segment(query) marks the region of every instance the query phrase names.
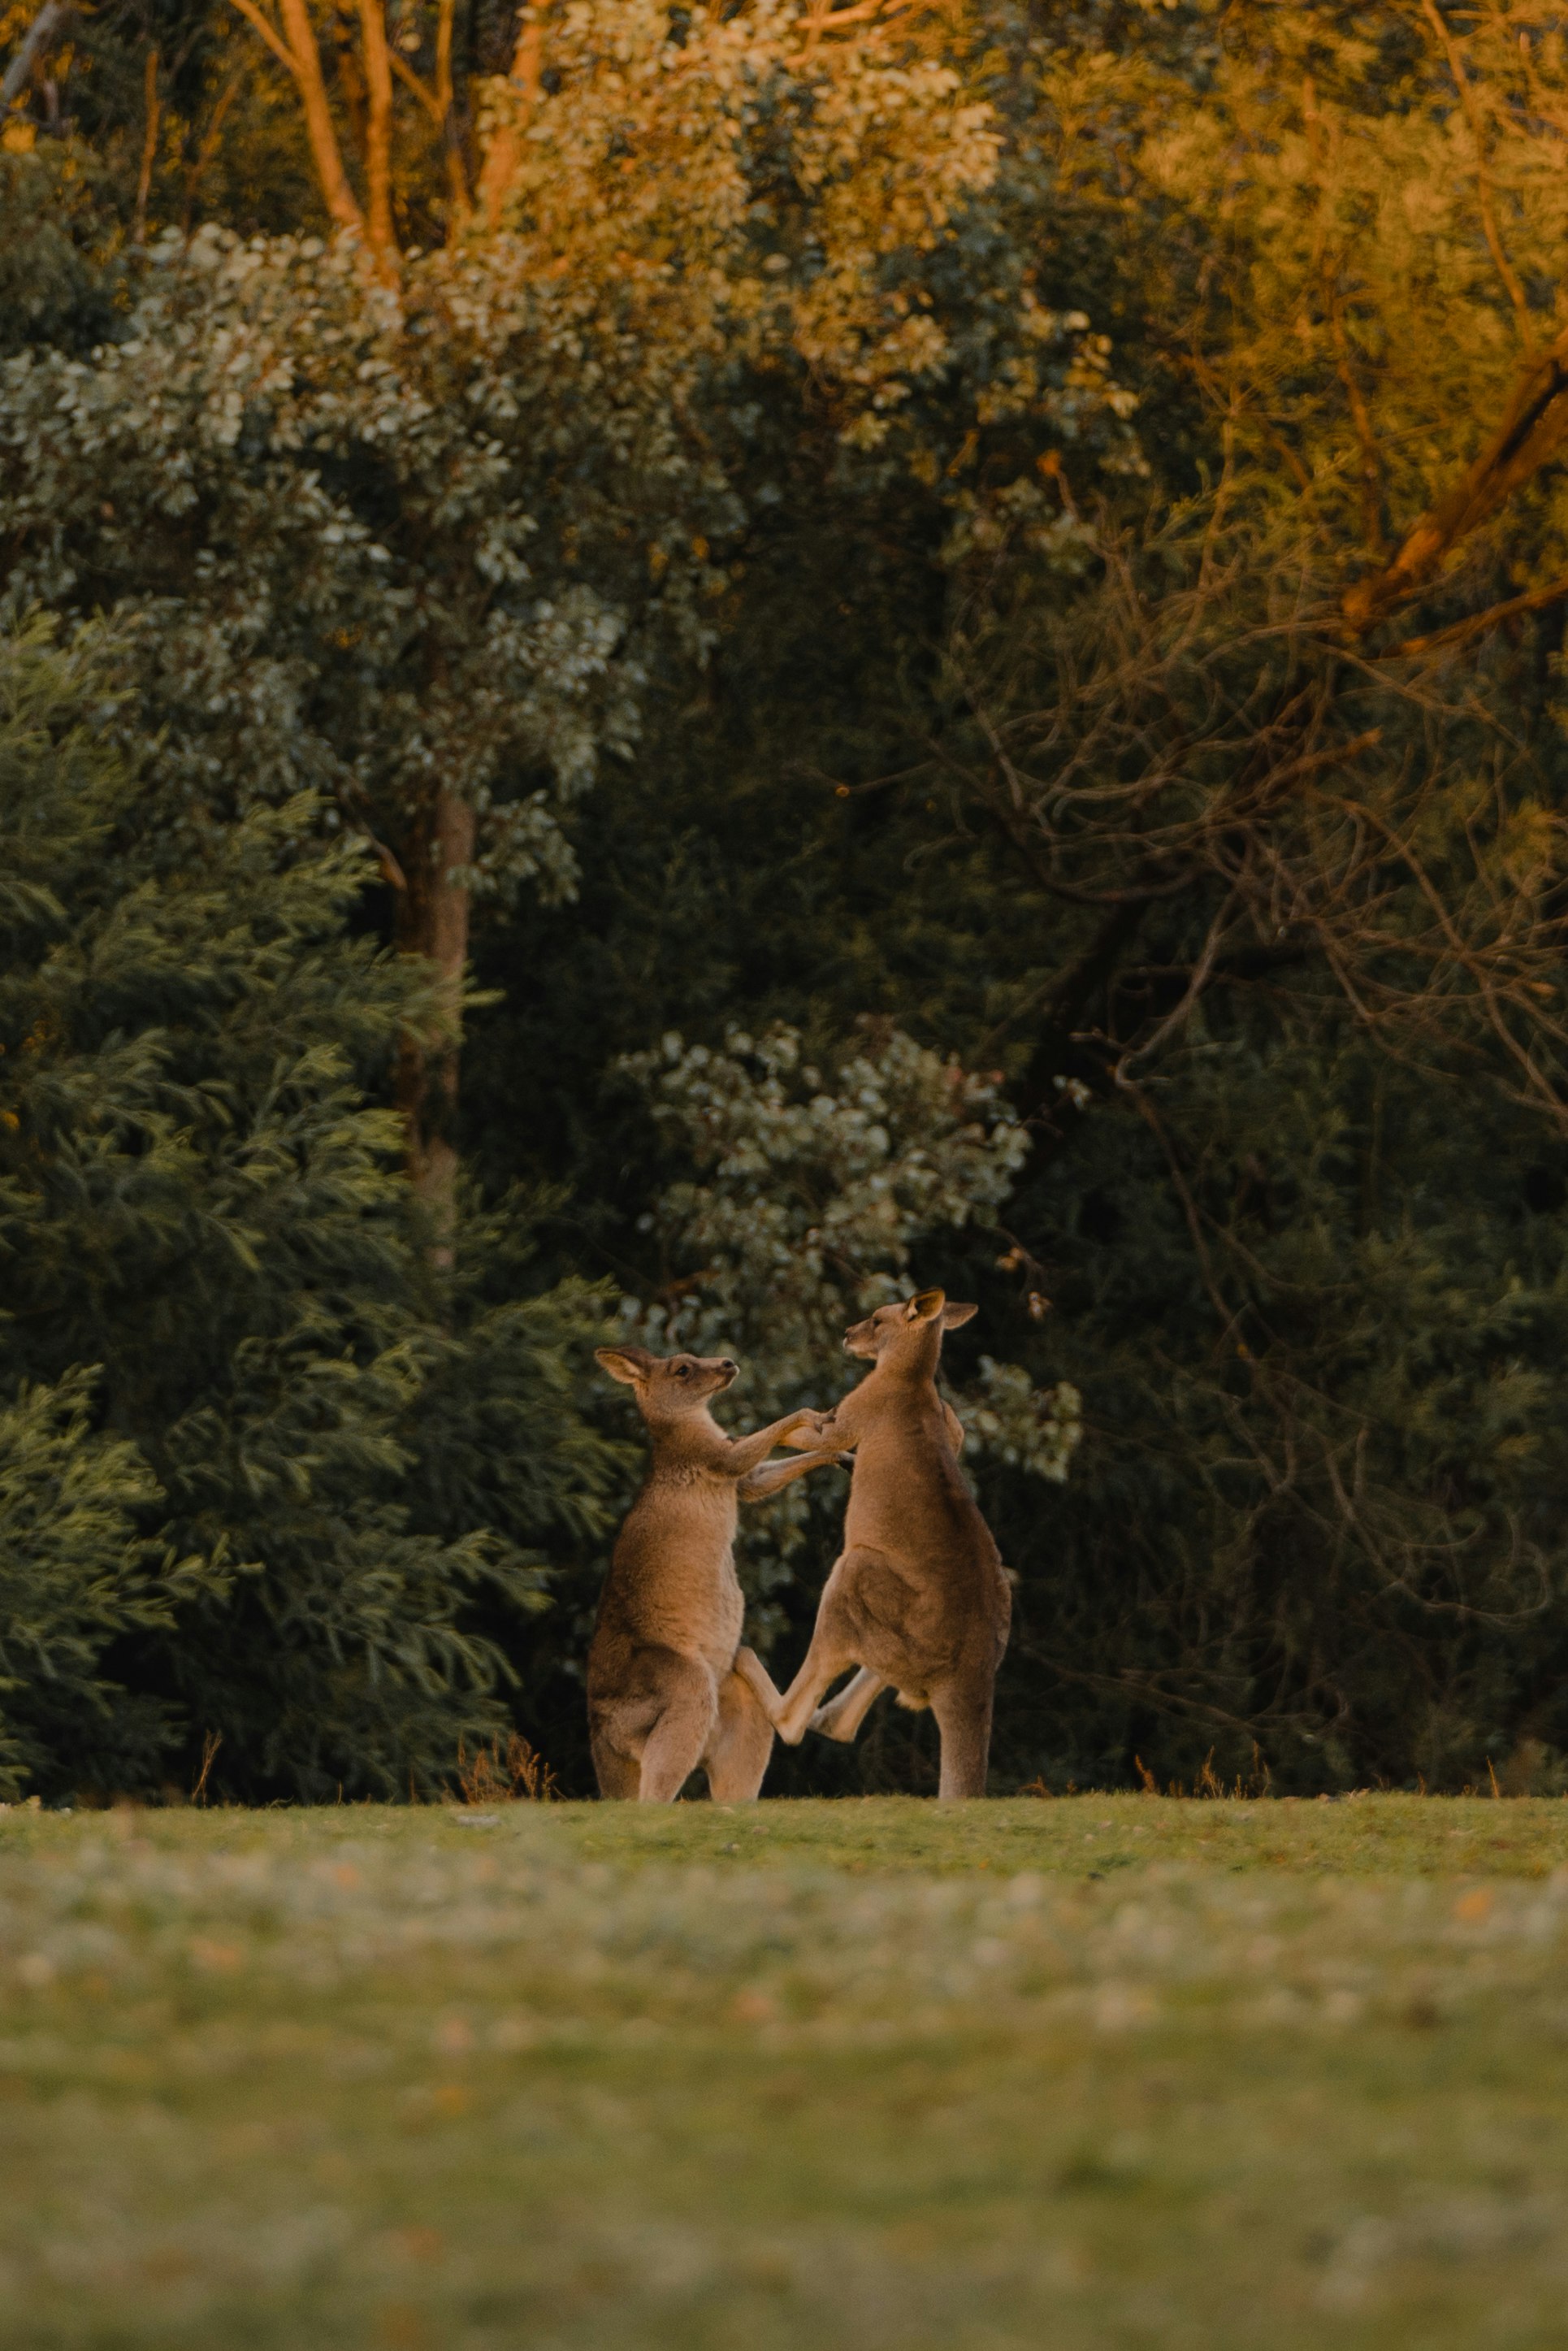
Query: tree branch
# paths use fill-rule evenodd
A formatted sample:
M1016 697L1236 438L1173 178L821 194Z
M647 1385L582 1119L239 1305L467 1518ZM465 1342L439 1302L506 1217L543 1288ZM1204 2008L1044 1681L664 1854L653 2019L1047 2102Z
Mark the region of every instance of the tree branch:
M858 24L890 20L913 9L932 5L932 0L850 0L850 5L835 7L830 0L816 0L809 23L812 42L822 33L835 31Z
M254 0L231 0L231 4L254 28L296 81L299 81L299 73L293 53Z
M1532 339L1528 304L1521 283L1510 262L1496 219L1490 176L1487 171L1483 132L1469 78L1465 71L1459 48L1432 0L1422 0L1423 10L1446 54L1451 78L1460 99L1475 151L1478 193L1484 235L1495 266L1513 306L1521 343L1528 349Z
M1348 402L1360 453L1364 536L1370 552L1376 556L1387 552L1383 526L1383 469L1369 408L1354 371L1352 349L1345 325L1337 279L1331 265L1325 260L1323 272L1324 298L1336 360L1336 370Z
M189 234L197 193L202 178L217 153L225 120L243 87L244 68L232 77L222 93L195 153L185 172L182 217L183 229Z
M391 204L392 69L382 0L358 0L369 101L365 162L368 188L370 244L386 269L395 266L397 251Z
M1545 350L1524 363L1503 417L1485 448L1450 489L1411 528L1392 563L1352 587L1341 607L1352 633L1362 634L1396 604L1416 592L1436 571L1453 548L1542 467L1568 437L1568 329Z
M444 146L453 221L460 227L471 215L472 203L466 163L457 120L452 65L455 0L440 0L437 38L436 96Z
M322 72L319 52L305 0L279 0L289 52L288 61L299 89L312 155L319 187L329 215L340 226L365 235L365 219L345 172ZM248 20L261 12L253 8L253 0L232 0Z
M1512 618L1537 611L1568 597L1568 579L1561 579L1542 588L1524 593L1428 634L1408 639L1386 649L1376 657L1381 661L1409 658L1468 643Z
M390 69L417 99L439 128L442 120L442 110L436 94L415 72L400 53L389 49Z
M67 22L71 11L68 0L46 0L0 82L0 108L9 108L21 95L29 81L36 64Z
M148 206L156 156L161 113L158 88L159 49L155 43L148 52L145 68L145 126L133 220L133 242L138 247L145 244Z
M537 102L541 84L542 27L538 7L529 7L523 16L508 78L513 94L510 110L491 133L480 175L478 195L491 231L498 230L505 203L515 180L519 165L522 131Z
M1061 1073L1066 1057L1064 1049L1089 1003L1108 980L1122 953L1136 936L1147 914L1149 899L1128 897L1114 906L1077 960L1051 982L1041 1030L1023 1078L1024 1088L1046 1101L1051 1079ZM1027 1002L990 1033L974 1058L981 1061L1011 1021L1031 1008Z

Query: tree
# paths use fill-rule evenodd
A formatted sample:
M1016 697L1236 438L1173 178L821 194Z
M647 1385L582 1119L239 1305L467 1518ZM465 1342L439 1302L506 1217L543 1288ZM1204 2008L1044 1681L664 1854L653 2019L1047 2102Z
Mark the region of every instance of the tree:
M1549 427L1526 414L1557 328L1546 315L1560 197L1545 168L1563 57L1528 11L1480 11L1471 42L1428 5L1358 13L1265 9L1211 23L1202 60L1042 48L1037 89L1083 214L1126 225L1129 274L1147 266L1141 350L1118 350L1123 376L1194 386L1205 478L1179 468L1118 501L1075 502L1077 570L1027 529L979 551L956 581L946 688L896 764L901 786L1004 844L1021 895L1052 911L1002 1018L1022 1102L1044 1132L1012 1217L1075 1327L1092 1436L1063 1513L1075 1565L1023 1601L1022 1634L1122 1752L1216 1743L1241 1768L1251 1739L1293 1775L1473 1771L1546 1701L1538 1661L1560 1656L1563 1597L1540 1378L1553 1343L1562 1246L1551 1209L1564 1115L1562 777L1544 639L1515 653L1506 633L1561 594ZM1081 1087L1090 1113L1063 1124L1053 1096Z
M602 1327L597 1303L582 1287L471 1322L492 1415L544 1405L554 1446L527 1480L426 1457L463 1405L464 1340L432 1315L397 1165L398 1122L362 1093L419 1009L417 968L346 934L368 859L361 843L323 844L310 805L260 806L193 841L172 825L154 770L133 774L103 746L106 662L88 639L62 654L37 626L1 649L0 1230L8 1316L0 1337L0 1497L24 1593L12 1612L4 1670L25 1692L5 1701L23 1761L47 1788L146 1782L164 1750L212 1732L227 1750L218 1783L244 1792L432 1787L450 1770L459 1740L493 1729L501 1654L473 1613L536 1609L542 1599L538 1539L557 1525L598 1525L619 1465L581 1426L559 1360Z
M692 408L705 373L765 354L809 368L864 444L885 438L912 381L945 365L946 341L908 278L994 163L988 115L934 55L924 8L825 8L788 0L677 20L650 2L525 14L510 77L483 93L483 158L468 158L459 123L482 99L456 89L450 4L432 20L427 78L389 38L380 5L360 9L358 51L339 53L339 100L362 94L359 188L354 186L317 34L302 0L275 21L248 1L242 12L293 82L334 246L164 248L161 287L61 403L60 360L14 374L3 434L14 455L3 519L22 594L95 608L159 600L159 649L138 724L211 739L214 697L252 716L283 697L294 742L286 787L321 789L380 841L401 943L441 974L441 1020L406 1047L400 1082L413 1176L445 1260L455 1211L458 1034L473 883L571 885L558 819L605 749L628 756L642 670L660 635L701 657L702 601L724 583L711 552L736 509ZM445 248L415 255L398 234L417 195L433 123L445 158ZM179 695L195 634L204 685L193 708ZM124 487L111 502L99 495L106 461Z
M918 512L888 475L821 492L795 440L774 529L753 517L701 706L649 736L667 789L655 813L617 781L582 819L587 942L546 918L547 956L494 1024L483 1152L522 1148L509 1089L568 1105L545 1162L578 1193L559 1240L652 1304L693 1271L684 1311L742 1301L770 1353L790 1298L774 1271L733 1287L719 1249L670 1253L671 1187L695 1183L680 1122L648 1123L597 1079L601 1061L667 1026L723 1061L727 1031L800 1030L803 1061L830 1071L867 1009L975 1069L996 1066L1033 1146L1013 1177L1003 1250L948 1231L921 1269L982 1300L980 1343L1044 1392L1064 1377L1084 1392L1083 1441L1059 1492L990 1458L977 1470L1020 1593L998 1726L1000 1767L1059 1784L1195 1776L1206 1759L1307 1789L1375 1776L1460 1785L1523 1741L1566 1747L1555 1362L1562 1290L1561 971L1562 762L1551 607L1382 662L1383 637L1348 641L1342 599L1365 566L1357 427L1327 329L1261 289L1312 254L1278 213L1308 203L1282 128L1301 85L1256 55L1246 70L1273 108L1237 188L1223 172L1246 18L1099 9L1044 16L1011 58L1010 137L985 211L1031 257L1040 307L1116 329L1115 378L1137 394L1141 475L1030 411ZM1459 416L1464 354L1489 350L1496 272L1449 174L1440 185L1456 253L1427 264L1441 334L1423 360L1408 246L1368 226L1360 260L1396 319L1387 438L1413 463L1421 415ZM1390 215L1419 220L1441 106L1410 124L1408 64L1447 72L1413 13L1386 15L1356 91ZM1552 475L1510 512L1509 562L1552 576ZM1389 647L1497 604L1480 569L1386 630ZM823 1526L769 1595L798 1615ZM1345 27L1325 9L1312 23L1331 47Z
M607 1275L642 1319L737 1347L763 1379L831 1380L838 1297L916 1270L981 1301L971 1345L999 1369L972 1399L1030 1438L968 1455L1020 1589L998 1719L999 1768L1054 1784L1258 1769L1303 1789L1382 1776L1460 1784L1510 1752L1566 1748L1560 1452L1563 1189L1562 511L1553 425L1562 64L1554 20L1532 9L981 0L946 10L561 8L450 20L444 104L441 11L386 18L391 110L372 139L373 21L310 18L329 125L358 220L332 234L296 74L235 8L143 20L126 0L86 26L55 140L39 94L8 184L77 258L68 302L49 312L23 239L0 464L13 590L121 621L119 742L161 745L156 824L176 860L306 787L324 831L367 840L381 879L351 918L417 948L444 905L445 1001L421 999L401 1087L441 1271L419 1307L418 1437L397 1492L410 1531L446 1542L479 1526L567 1570L530 1633L494 1585L462 1617L522 1673L518 1717L570 1776L580 1729L579 1663L615 1459L585 1425L564 1343ZM830 1528L786 1511L748 1521L766 1624L802 1630ZM782 1758L790 1785L908 1783L918 1752ZM463 1105L455 1102L456 953L467 935L488 1010L465 1023ZM447 776L476 829L468 865L429 854ZM923 1124L949 1155L934 1208L906 1185ZM481 1206L450 1224L456 1111ZM887 1153L856 1141L864 1091L886 1105ZM136 245L154 33L158 136ZM949 1068L990 1092L940 1125ZM1039 1411L1064 1382L1083 1394L1081 1422Z
M873 1023L824 1071L803 1057L800 1034L779 1023L757 1040L732 1031L721 1053L669 1034L656 1051L630 1058L625 1067L697 1177L670 1186L646 1214L664 1257L665 1278L653 1301L624 1301L622 1314L639 1339L658 1350L735 1348L747 1361L747 1409L766 1419L811 1402L826 1410L851 1382L835 1365L846 1325L938 1270L966 1227L993 1233L1029 1144L991 1081L971 1075L885 1023ZM955 1397L973 1448L1062 1484L1080 1434L1078 1393L1065 1381L1037 1394L1021 1368L981 1356L977 1380ZM811 1499L797 1487L755 1524L749 1545L765 1589L800 1542Z

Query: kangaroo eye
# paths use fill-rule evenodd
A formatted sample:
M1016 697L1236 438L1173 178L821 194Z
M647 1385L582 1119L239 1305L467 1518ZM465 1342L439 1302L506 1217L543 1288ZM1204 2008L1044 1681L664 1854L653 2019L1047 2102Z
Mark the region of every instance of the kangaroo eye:
M676 1367L676 1376L683 1380L690 1378L690 1366L682 1364Z

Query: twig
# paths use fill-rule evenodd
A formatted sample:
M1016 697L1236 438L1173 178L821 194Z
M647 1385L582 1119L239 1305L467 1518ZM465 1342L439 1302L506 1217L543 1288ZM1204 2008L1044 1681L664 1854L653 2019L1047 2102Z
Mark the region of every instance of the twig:
M64 27L71 13L69 0L47 0L0 82L0 108L8 108L19 98L31 78L36 64Z
M1475 151L1478 193L1484 235L1494 263L1513 307L1521 341L1528 350L1532 340L1527 298L1521 282L1509 259L1498 226L1486 161L1484 138L1471 85L1458 46L1432 0L1421 0L1424 12L1446 54L1450 74L1460 100Z
M134 213L133 242L138 247L145 245L148 205L156 155L161 110L158 88L159 49L156 44L149 50L145 69L145 129Z
M449 186L455 221L460 226L467 221L472 208L466 161L457 119L452 63L455 0L440 0L437 34L436 95L446 156Z
M442 110L435 93L419 76L401 55L394 49L389 51L390 69L417 99L439 127L442 120Z
M198 1804L204 1802L204 1793L213 1764L223 1743L223 1733L208 1730L203 1737L202 1757L199 1777L192 1789L191 1802Z
M1375 656L1382 662L1427 654L1438 650L1463 644L1511 619L1542 610L1568 597L1568 579L1562 579L1490 607L1483 611L1425 635L1405 640Z

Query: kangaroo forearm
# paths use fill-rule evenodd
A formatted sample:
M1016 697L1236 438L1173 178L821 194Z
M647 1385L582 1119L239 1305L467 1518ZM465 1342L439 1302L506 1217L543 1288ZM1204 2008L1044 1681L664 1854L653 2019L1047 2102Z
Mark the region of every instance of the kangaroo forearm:
M809 1426L815 1428L817 1418L815 1411L801 1408L744 1438L734 1440L729 1448L728 1462L732 1474L742 1477L764 1460L768 1453L794 1431Z
M817 1451L805 1455L799 1455L791 1460L764 1464L750 1471L739 1483L739 1499L743 1502L765 1499L794 1480L821 1467L837 1464L842 1457L836 1451Z
M846 1451L858 1442L859 1431L836 1413L821 1416L820 1426L802 1430L782 1441L787 1447L806 1451L825 1450Z

